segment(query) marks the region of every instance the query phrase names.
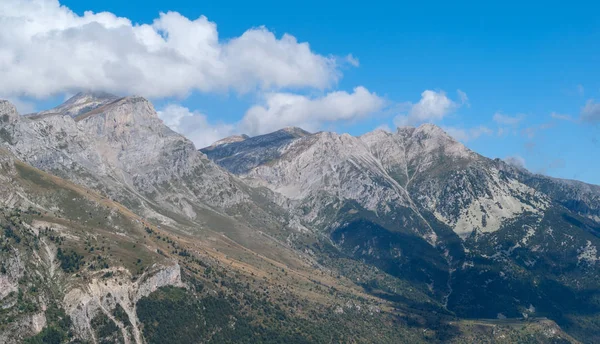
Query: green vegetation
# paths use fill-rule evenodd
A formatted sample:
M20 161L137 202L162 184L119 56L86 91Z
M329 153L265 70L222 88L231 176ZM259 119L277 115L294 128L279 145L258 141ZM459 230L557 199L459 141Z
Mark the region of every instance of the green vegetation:
M347 308L343 313L335 312L330 308L313 309L307 304L304 316L285 311L281 304L275 303L246 289L242 299L227 296L221 292L217 295L203 295L197 291L204 288L196 288L196 292L174 287L164 287L137 302L137 315L143 325L143 333L147 343L189 343L196 342L201 338L206 343L345 343L349 342L362 343L417 343L423 340L419 333L419 329L410 330L398 319L379 313L371 314Z
M112 314L115 318L117 320L123 324L123 326L127 327L131 326L131 323L129 317L120 304L117 304L115 308L112 313Z
M57 258L60 262L60 266L65 272L69 273L73 273L77 271L82 267L83 263L83 256L79 254L73 250L63 250L59 246L57 253Z
M71 320L65 313L63 309L57 307L54 303L50 304L45 313L47 321L47 326L38 334L25 340L25 344L59 344L68 342L72 338L73 334L70 332Z
M124 343L123 335L118 327L108 316L103 313L98 313L91 321L91 325L94 330L96 339L97 339L98 343L103 344L120 343L118 344Z

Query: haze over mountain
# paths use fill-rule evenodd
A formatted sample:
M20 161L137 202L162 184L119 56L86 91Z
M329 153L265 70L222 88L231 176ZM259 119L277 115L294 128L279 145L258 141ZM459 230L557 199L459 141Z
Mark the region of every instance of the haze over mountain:
M21 117L9 102L0 102L2 259L0 338L4 343L43 340L138 343L183 342L319 342L516 342L526 338L534 342L594 342L598 340L600 277L597 247L600 243L600 186L550 178L474 153L434 124L399 128L394 132L377 130L358 137L328 132L311 133L294 126L260 136L234 136L198 150L190 141L166 127L146 98L82 92L54 109Z

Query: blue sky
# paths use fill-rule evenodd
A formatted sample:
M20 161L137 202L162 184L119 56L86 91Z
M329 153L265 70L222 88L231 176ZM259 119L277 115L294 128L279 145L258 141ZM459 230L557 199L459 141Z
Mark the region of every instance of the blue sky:
M389 2L307 1L292 3L277 1L218 1L200 2L179 0L161 1L83 1L65 0L60 3L81 18L85 11L108 12L137 24L151 24L162 12L175 11L192 21L203 15L217 27L219 44L224 47L250 29L263 27L279 41L285 33L295 37L297 43L309 43L310 54L295 49L281 60L293 67L307 62L298 73L273 76L260 68L269 68L246 59L223 63L227 67L244 64L262 71L242 70L215 85L164 83L155 76L145 76L131 86L90 72L81 88L98 88L117 93L139 93L150 98L166 121L201 145L220 135L248 131L260 133L284 124L310 126L314 129L333 130L358 135L382 126L392 128L397 124L417 125L424 122L433 122L445 128L472 149L486 156L503 158L514 157L534 172L600 184L600 47L600 6L592 2L548 2L544 4L507 1L499 3L434 1L402 4ZM72 74L68 80L28 92L16 86L14 93L0 87L0 95L37 110L54 105L76 90ZM114 30L116 19L97 19L111 29L110 33L89 26L77 32L78 24L60 24L59 10L41 11L34 21L45 15L55 18L55 29L44 33L47 40L57 31L75 44L127 35ZM163 38L183 36L191 27L175 32L175 25L164 24ZM284 54L280 49L295 45L291 43L265 48L265 54ZM231 50L238 54L250 54L254 49L246 45ZM56 3L50 0L34 0L50 8ZM79 61L75 59L63 68L70 72ZM27 50L19 46L10 53L27 54ZM196 36L190 34L185 43L192 45ZM27 1L6 0L16 6ZM207 84L211 84L210 70L200 76L208 75ZM120 60L109 53L102 58ZM50 44L46 51L53 52L55 44ZM118 49L107 43L106 49Z

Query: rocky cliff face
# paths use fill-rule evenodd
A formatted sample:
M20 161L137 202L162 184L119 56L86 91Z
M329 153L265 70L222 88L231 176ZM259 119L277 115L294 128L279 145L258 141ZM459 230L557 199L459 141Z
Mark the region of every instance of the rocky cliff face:
M136 310L136 303L161 287L170 286L183 287L179 265L175 264L171 266L153 266L152 269L135 281L131 279L131 274L128 270L121 268L112 269L98 274L87 283L70 290L64 296L64 303L66 311L73 323L73 327L81 339L92 341L97 341L92 323L94 318L101 314L113 321L119 329L124 343L133 343L140 344L144 343L141 329ZM121 310L126 315L120 319L114 316L116 308ZM115 278L105 279L101 277L108 273Z
M0 303L2 307L0 341L4 343L18 343L36 334L56 339L57 333L41 333L49 328L74 331L76 338L95 341L91 323L96 315L103 312L113 313L117 304L125 312L128 325L123 327L125 342L142 343L135 310L135 302L162 286L182 286L179 265L160 256L152 246L141 244L143 229L139 220L116 204L84 188L38 170L20 161L4 148L0 148ZM138 264L138 270L133 270L131 262L139 257L148 259L149 267ZM92 257L84 257L83 251Z
M143 207L144 201L156 203L160 206L194 219L195 213L190 204L212 208L222 211L242 203L250 198L236 178L228 174L196 150L190 141L166 127L158 117L152 105L145 99L138 97L117 98L106 96L101 98L80 95L48 113L19 117L11 106L4 105L0 114L4 119L1 130L3 145L21 159L36 167L93 188L133 206Z
M379 130L357 137L327 133L292 135L284 131L214 147L203 149L207 156L252 184L265 186L304 207L312 209L307 221L325 220L320 210L331 206L339 210L345 201L356 201L365 209L384 215L398 207L405 208L419 217L422 210L430 211L440 221L451 227L462 238L468 237L473 231L490 232L498 230L503 222L525 212L541 212L549 203L548 197L525 184L516 176L508 176L489 160L469 150L434 125L424 125L418 128L399 128L395 134ZM435 233L421 227L421 233L435 243ZM414 225L427 227L426 222Z

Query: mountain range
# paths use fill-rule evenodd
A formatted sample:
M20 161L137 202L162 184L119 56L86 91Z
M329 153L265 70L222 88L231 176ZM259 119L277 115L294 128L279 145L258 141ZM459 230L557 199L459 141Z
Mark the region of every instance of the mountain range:
M311 133L294 127L255 137L238 134L201 149L162 123L149 100L135 96L122 97L96 92L78 94L56 108L22 116L11 103L0 100L0 190L1 259L0 284L0 342L185 343L265 342L407 343L430 342L477 343L487 342L592 343L600 340L600 272L597 248L600 244L600 186L534 174L521 167L475 153L433 124L399 128L394 132L377 130L358 137L328 132Z

